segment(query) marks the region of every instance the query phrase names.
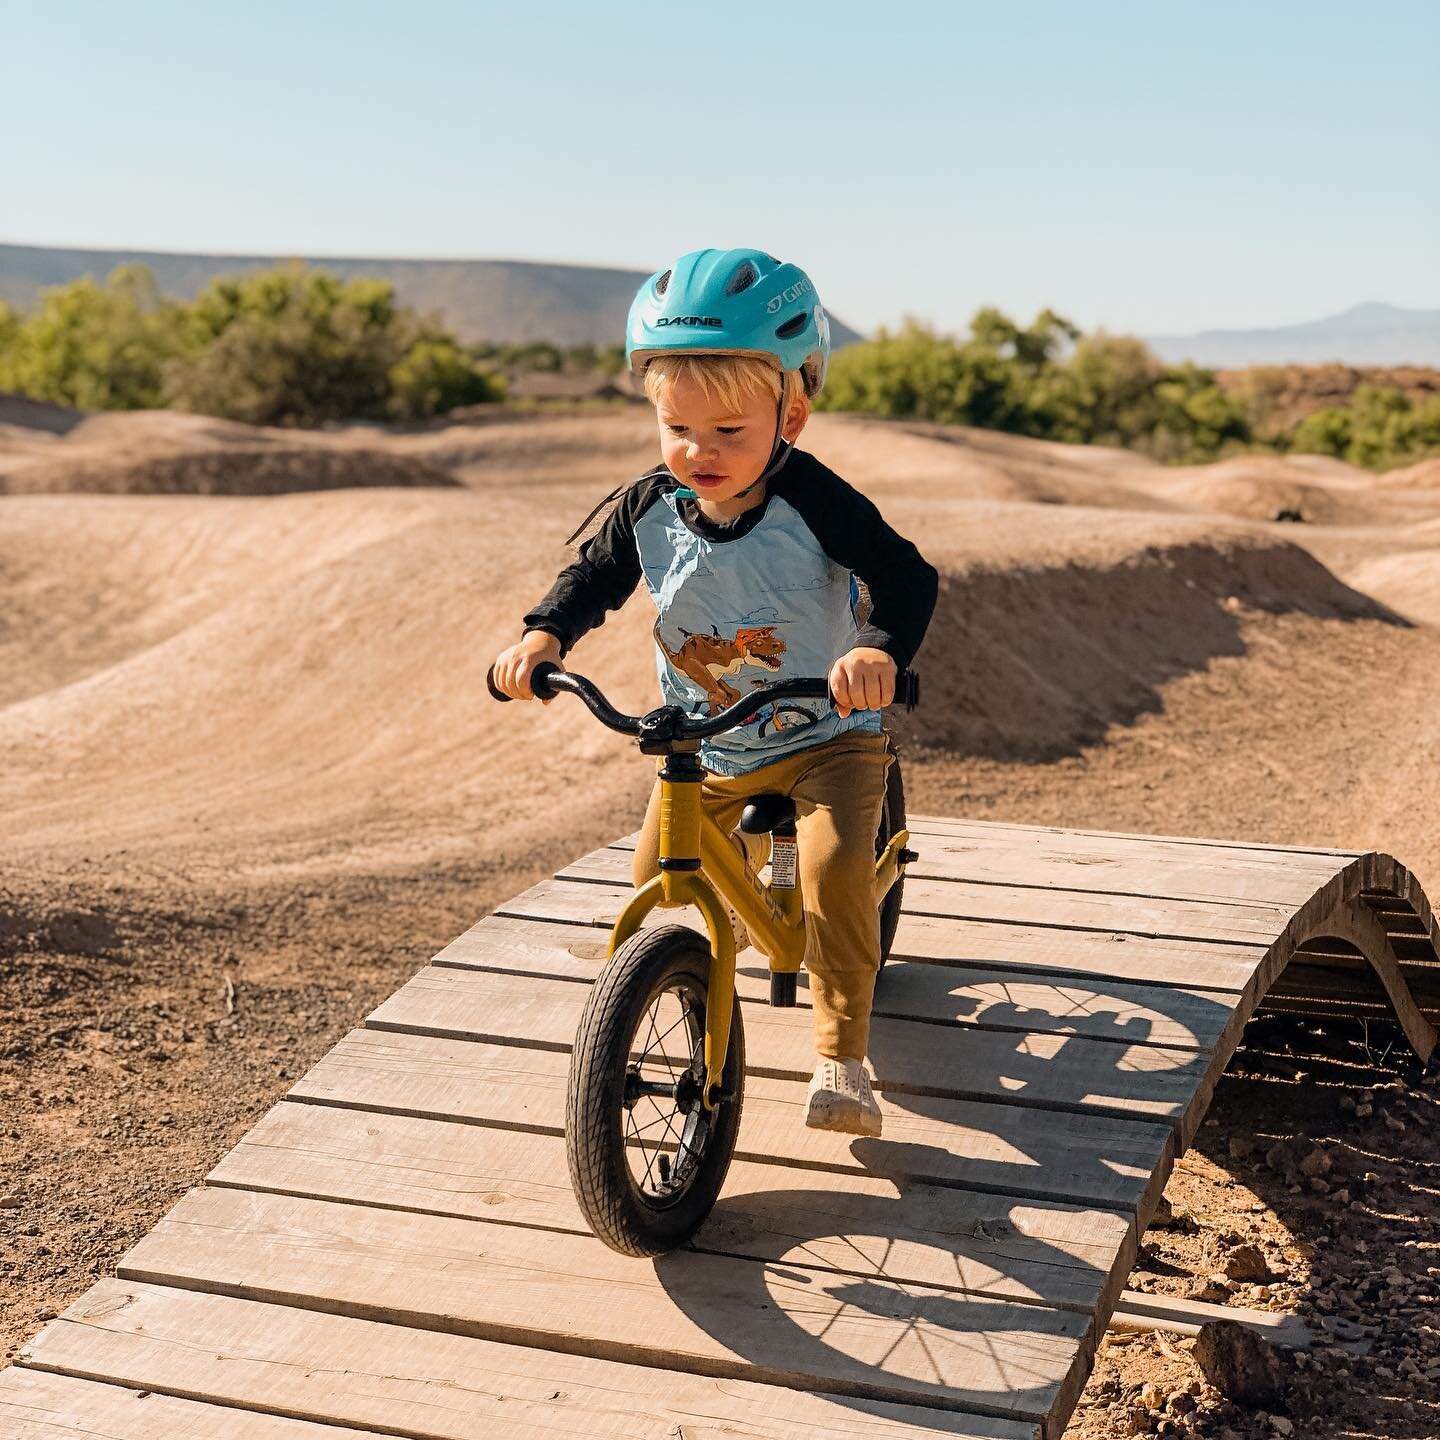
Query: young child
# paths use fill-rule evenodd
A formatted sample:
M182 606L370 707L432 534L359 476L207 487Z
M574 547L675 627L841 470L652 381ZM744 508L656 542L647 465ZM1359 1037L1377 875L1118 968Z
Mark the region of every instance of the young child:
M748 796L769 791L794 797L817 1061L807 1098L806 1124L816 1128L878 1136L882 1120L865 1063L880 940L873 882L874 846L890 758L879 709L893 700L896 676L918 650L935 604L938 574L865 497L811 456L793 448L826 375L829 323L806 274L758 250L708 250L689 253L642 285L629 314L626 354L657 411L662 463L635 481L540 603L524 617L524 635L494 662L497 687L516 698L533 698L529 679L538 662L558 663L579 638L622 604L642 578L657 610L656 657L663 699L697 714L716 713L755 685L798 676L828 675L834 703L798 702L704 743L702 804L729 834ZM644 823L633 866L637 885L657 874L658 785ZM863 626L856 619L857 578L869 589L872 610Z

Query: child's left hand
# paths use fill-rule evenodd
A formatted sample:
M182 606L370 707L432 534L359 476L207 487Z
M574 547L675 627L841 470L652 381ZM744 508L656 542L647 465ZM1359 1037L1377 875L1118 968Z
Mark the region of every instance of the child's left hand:
M897 668L891 656L878 648L856 647L835 662L829 675L829 686L841 718L848 716L853 710L878 709L890 704L894 699Z

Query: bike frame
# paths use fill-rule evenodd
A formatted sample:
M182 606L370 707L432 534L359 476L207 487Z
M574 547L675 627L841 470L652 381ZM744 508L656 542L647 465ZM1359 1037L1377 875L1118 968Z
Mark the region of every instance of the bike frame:
M738 847L701 806L704 772L698 761L699 742L676 741L660 770L659 851L660 874L637 889L612 928L610 954L638 931L646 916L655 908L693 904L700 910L710 935L712 956L706 1009L704 1108L714 1110L728 1050L735 988L736 951L734 931L724 902L728 900L768 958L773 973L798 973L805 957L806 935L800 884L785 889L764 884L750 868ZM876 907L902 872L901 852L908 846L909 832L902 829L892 836L875 866Z

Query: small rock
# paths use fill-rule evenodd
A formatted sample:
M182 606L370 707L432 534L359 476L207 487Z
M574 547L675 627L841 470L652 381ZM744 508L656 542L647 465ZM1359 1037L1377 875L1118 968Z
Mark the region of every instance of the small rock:
M1276 1350L1257 1334L1233 1320L1208 1321L1201 1329L1194 1348L1194 1357L1207 1381L1229 1399L1248 1405L1264 1405L1279 1398L1281 1387L1281 1366Z
M0 1196L0 1210L15 1210L21 1208L22 1201L18 1196L12 1195Z
M1225 1260L1222 1267L1224 1275L1228 1278L1242 1282L1257 1283L1269 1280L1271 1272L1264 1253L1254 1244L1244 1244L1235 1249Z
M1369 1102L1357 1104L1355 1111L1357 1118L1362 1119L1369 1118L1373 1113L1373 1107Z
M1270 1428L1276 1433L1282 1436L1289 1436L1293 1434L1294 1425L1288 1418L1276 1415L1271 1415L1269 1420Z
M1299 1169L1302 1174L1312 1179L1327 1175L1332 1167L1331 1157L1322 1147L1316 1146L1305 1153L1299 1161Z

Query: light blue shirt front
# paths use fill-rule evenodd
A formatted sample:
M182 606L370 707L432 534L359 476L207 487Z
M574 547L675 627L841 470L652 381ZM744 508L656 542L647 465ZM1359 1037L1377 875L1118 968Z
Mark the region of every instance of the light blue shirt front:
M715 713L757 687L785 679L827 676L835 661L858 644L858 585L852 572L833 561L795 507L773 493L759 522L735 539L711 540L693 531L682 518L673 490L651 505L634 525L643 580L656 607L657 668L663 699L697 716ZM852 731L881 731L879 711L855 711L843 719L830 702L804 699L765 707L750 723L703 742L700 758L706 769L723 776L743 775L795 752Z

